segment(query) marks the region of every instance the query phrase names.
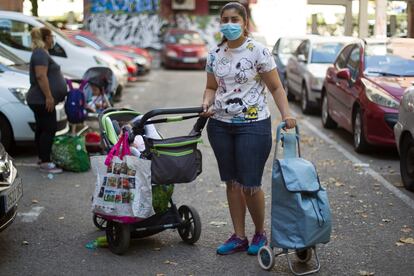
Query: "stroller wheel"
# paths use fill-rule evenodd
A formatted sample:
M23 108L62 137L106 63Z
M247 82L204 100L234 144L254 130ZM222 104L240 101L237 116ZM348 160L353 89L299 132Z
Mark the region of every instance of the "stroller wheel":
M130 232L129 225L115 222L113 221L108 221L107 224L106 231L106 235L108 243L108 246L111 251L112 252L116 254L121 255L126 252L129 246L131 236Z
M201 220L197 211L193 207L185 205L181 205L178 210L182 223L178 228L179 234L183 241L189 244L193 244L198 241L201 233Z
M105 230L107 223L107 221L103 218L94 214L93 217L93 222L96 227L100 230Z
M258 252L258 259L260 267L265 270L270 270L274 267L275 263L275 257L272 248L271 248L268 246L264 246L260 248Z
M296 255L300 263L306 263L311 259L312 255L312 250L311 248L307 248L309 249L296 250Z

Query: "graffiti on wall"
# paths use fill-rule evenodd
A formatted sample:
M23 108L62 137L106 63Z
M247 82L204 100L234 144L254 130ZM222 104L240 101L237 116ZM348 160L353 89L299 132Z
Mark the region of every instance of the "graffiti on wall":
M123 13L121 12L130 13L156 12L159 7L159 0L90 0L90 12L93 13Z
M167 22L157 15L155 14L139 14L135 15L119 14L92 14L87 21L87 26L89 30L99 36L116 44L125 44L132 45L143 48L161 49L162 45L160 35L167 25Z
M135 14L131 15L125 14L109 14L101 13L99 14L91 14L86 23L89 30L99 36L116 44L127 44L145 48L152 48L158 50L162 48L162 35L166 28L170 26L191 30L198 31L204 40L208 43L209 47L215 46L221 37L219 30L219 18L216 16L191 16L182 14L175 16L175 26L170 25L167 21L155 14Z

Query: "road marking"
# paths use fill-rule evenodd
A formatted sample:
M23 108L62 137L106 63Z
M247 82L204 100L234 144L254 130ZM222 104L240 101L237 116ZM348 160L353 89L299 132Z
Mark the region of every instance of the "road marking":
M39 206L35 206L37 207L32 207L30 211L26 213L18 213L17 216L22 217L22 222L28 222L30 223L36 221L39 216L41 213L45 208L46 207Z
M368 174L380 183L397 197L414 210L414 201L389 182L377 172L370 168L361 168ZM305 119L301 119L302 123L306 125L308 129L318 136L323 140L334 147L340 152L348 159L354 163L363 163L363 162L344 148L335 141L320 131L315 126ZM298 113L291 111L294 116L298 118Z

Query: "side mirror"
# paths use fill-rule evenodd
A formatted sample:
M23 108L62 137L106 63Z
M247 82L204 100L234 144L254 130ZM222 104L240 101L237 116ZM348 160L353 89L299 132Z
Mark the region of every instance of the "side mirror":
M306 55L301 54L299 55L298 56L298 61L301 62L306 63L307 61L306 57L304 56Z
M351 80L351 73L349 69L348 68L344 68L344 69L339 70L336 75L337 75L337 78L342 79L349 81Z

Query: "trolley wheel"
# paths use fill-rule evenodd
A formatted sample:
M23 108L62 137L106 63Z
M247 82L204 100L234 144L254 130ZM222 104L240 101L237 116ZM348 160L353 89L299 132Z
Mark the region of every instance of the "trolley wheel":
M106 231L106 235L110 251L116 254L121 255L126 252L129 247L130 240L131 236L129 226L128 224L124 224L111 221L107 221Z
M93 216L93 222L96 227L100 230L105 230L107 225L107 221L103 218L95 214Z
M178 232L183 241L189 244L193 244L199 240L201 233L201 220L199 215L195 208L185 205L181 205L178 210L182 223L178 228Z
M259 264L262 269L270 271L274 266L275 264L275 256L272 249L268 246L264 246L260 248L258 252L258 258Z
M312 250L311 248L307 248L309 249L297 250L295 252L299 262L302 263L307 263L312 257Z

